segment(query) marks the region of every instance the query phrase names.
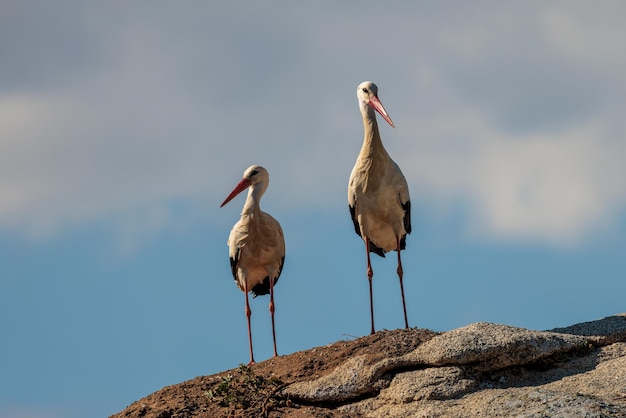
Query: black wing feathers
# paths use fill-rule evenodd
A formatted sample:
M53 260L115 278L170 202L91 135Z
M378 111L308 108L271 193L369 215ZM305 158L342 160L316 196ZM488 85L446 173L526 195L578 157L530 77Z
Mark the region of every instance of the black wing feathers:
M265 295L270 293L270 284L269 280L270 280L269 276L266 276L261 284L255 286L250 290L254 298L260 295ZM274 281L275 286L282 272L284 264L284 257L283 255L280 265L278 274Z
M349 207L351 218L353 222L356 234L360 236L361 236L360 228L356 215L356 206L350 206L349 204Z
M405 202L407 203L402 204L402 207L405 213L404 218L404 227L408 235L409 234L411 233L411 216L410 211L411 213L411 208L410 201Z
M241 250L239 249L238 248L234 258L231 257L230 260L231 269L232 275L235 281L237 281L237 267Z

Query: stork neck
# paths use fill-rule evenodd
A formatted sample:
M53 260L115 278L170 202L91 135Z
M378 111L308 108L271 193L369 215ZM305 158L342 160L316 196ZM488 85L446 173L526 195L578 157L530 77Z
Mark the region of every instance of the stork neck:
M265 191L263 187L259 187L261 184L254 184L249 188L247 197L242 211L242 215L257 214L261 212L260 207L260 201L262 196Z
M378 153L382 154L386 154L386 151L384 147L380 136L376 117L374 109L369 106L364 106L362 113L364 129L364 140L361 152L371 156Z

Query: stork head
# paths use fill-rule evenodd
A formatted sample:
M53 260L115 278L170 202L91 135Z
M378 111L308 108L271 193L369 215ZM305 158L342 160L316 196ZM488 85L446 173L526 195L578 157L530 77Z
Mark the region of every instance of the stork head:
M259 188L262 195L269 184L269 173L264 167L257 165L253 165L246 169L241 180L232 191L220 206L222 207L243 191L249 187L253 189Z
M367 109L368 106L376 111L393 127L395 126L379 99L377 93L379 88L373 82L369 81L365 81L360 84L357 88L357 94L359 105L362 110Z

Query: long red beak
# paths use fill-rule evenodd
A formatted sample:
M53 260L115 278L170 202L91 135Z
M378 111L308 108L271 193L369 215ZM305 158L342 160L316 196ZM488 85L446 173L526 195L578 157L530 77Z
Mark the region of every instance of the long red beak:
M391 126L395 128L395 126L390 117L386 111L384 107L380 101L377 96L375 96L371 98L369 103Z
M232 191L220 206L221 207L222 207L244 190L250 186L250 180L243 178Z

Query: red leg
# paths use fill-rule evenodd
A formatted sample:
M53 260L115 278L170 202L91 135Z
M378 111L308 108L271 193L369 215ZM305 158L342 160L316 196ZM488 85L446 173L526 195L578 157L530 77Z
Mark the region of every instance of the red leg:
M274 279L270 277L270 300L269 309L271 316L272 329L273 339L274 353L274 357L278 356L277 352L276 343L276 337L274 317L275 310L274 299Z
M371 334L375 334L374 319L373 293L372 285L373 275L373 271L371 266L369 246L369 239L366 235L365 241L367 260L367 275L369 283L370 303L371 327Z
M248 286L247 282L244 282L245 304L246 302L245 308L245 312L247 319L248 332L249 342L250 357L250 361L248 365L254 364L255 363L253 355L252 337L251 330L251 311L249 303L248 290Z
M401 252L400 239L401 238L397 237L397 247L398 263L397 272L399 279L402 298L403 312L404 312L405 328L407 329L409 328L407 315L403 283L403 272L401 258Z

